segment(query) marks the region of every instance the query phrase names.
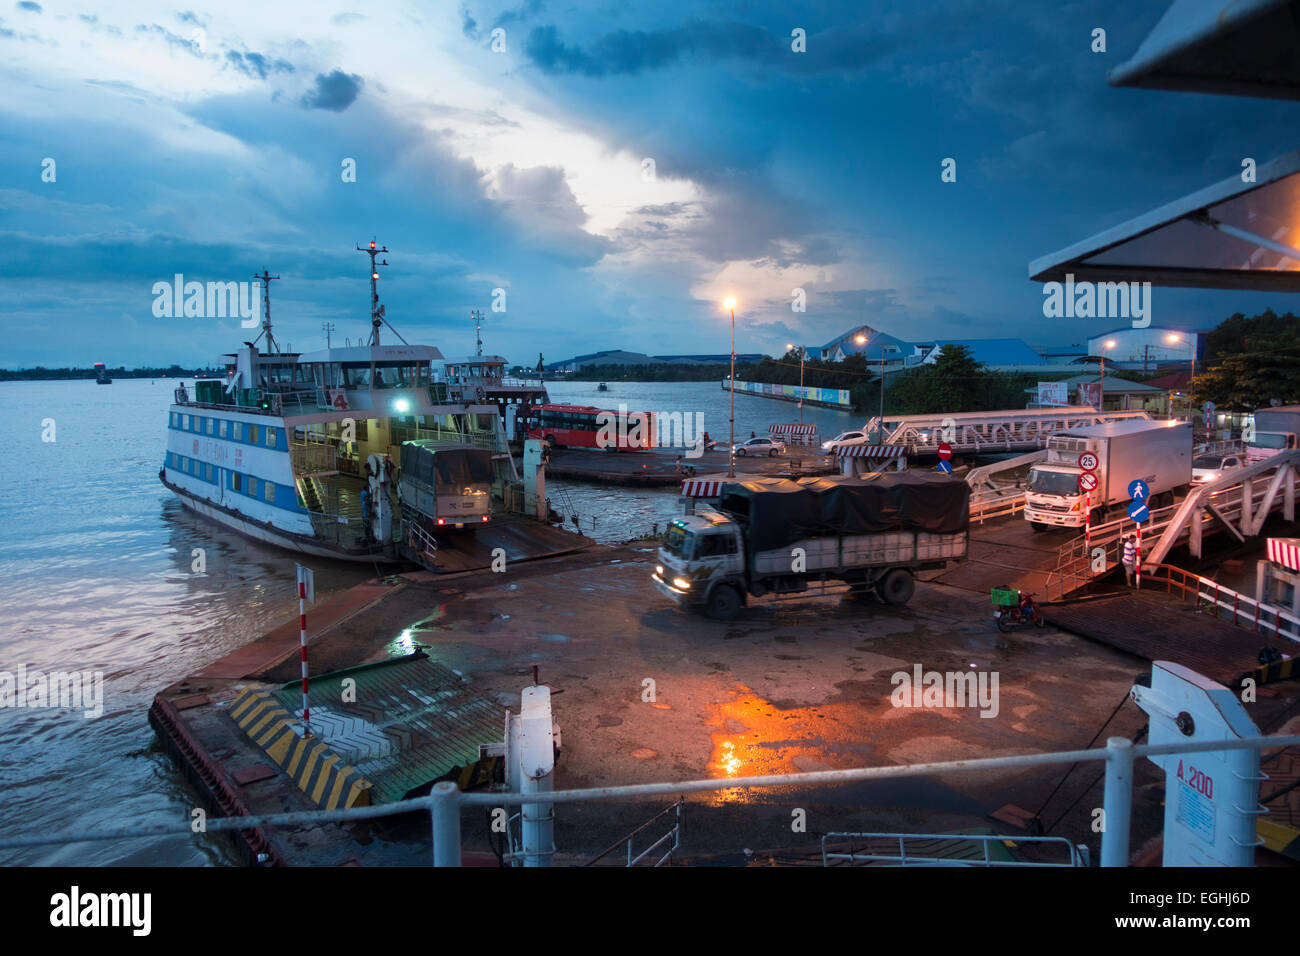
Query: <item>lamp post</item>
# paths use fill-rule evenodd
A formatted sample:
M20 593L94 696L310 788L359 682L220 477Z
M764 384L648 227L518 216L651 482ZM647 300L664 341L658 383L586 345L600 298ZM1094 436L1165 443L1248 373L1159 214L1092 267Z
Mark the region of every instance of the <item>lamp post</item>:
M885 387L884 354L884 346L882 341L880 347L881 361L879 370L881 382L881 387L877 431L878 438L883 442L884 433L883 424L883 408ZM859 334L855 340L859 345L865 345L868 340L866 336Z
M1100 356L1101 357L1100 370L1100 392L1098 412L1104 411L1105 396L1104 395L1105 369L1105 351L1116 346L1116 341L1112 339L1105 341L1102 345Z
M1192 379L1194 379L1195 371L1196 350L1194 344L1189 341L1189 349L1191 357L1190 362L1190 376L1187 391L1188 409L1189 419L1195 420L1195 414L1193 408ZM1181 336L1176 333L1171 333L1166 336L1166 341L1172 344L1182 342Z
M729 310L731 318L730 386L729 452L729 463L728 476L734 478L735 474L734 463L735 456L734 409L735 382L734 378L736 353L735 348L735 309L736 301L734 297L728 297L723 304Z
M804 381L804 364L806 356L806 346L798 345L800 360L800 385L799 400L798 404L800 416L800 423L803 424L804 391L803 393ZM788 351L793 351L796 347L792 344L787 344Z

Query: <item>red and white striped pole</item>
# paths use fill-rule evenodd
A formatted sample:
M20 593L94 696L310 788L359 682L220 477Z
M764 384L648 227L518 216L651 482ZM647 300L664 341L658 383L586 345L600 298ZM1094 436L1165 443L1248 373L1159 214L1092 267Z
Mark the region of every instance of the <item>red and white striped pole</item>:
M1091 513L1090 494L1085 494L1085 512L1084 516L1085 522L1085 552L1089 560L1091 552L1090 545L1090 523Z
M303 567L297 566L297 580L300 611L300 642L302 703L304 730L304 736L311 736L309 717L308 692L308 666L305 605L307 586Z
M1136 587L1140 590L1141 580L1142 556L1141 550L1142 540L1142 525L1139 521L1136 525L1136 542L1135 565L1135 571Z

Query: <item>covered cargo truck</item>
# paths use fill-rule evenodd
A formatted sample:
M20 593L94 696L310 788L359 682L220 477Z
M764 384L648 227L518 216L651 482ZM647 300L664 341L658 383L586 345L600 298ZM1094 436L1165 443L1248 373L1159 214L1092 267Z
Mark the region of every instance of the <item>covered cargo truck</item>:
M417 520L433 528L458 528L485 523L490 519L493 472L491 451L469 446L448 446L435 440L405 441L401 446L401 473L398 485L398 494L404 520Z
M1103 520L1108 509L1128 504L1130 483L1139 478L1148 484L1152 508L1174 503L1174 494L1185 492L1191 481L1193 450L1192 423L1173 420L1123 420L1063 431L1047 438L1046 461L1030 468L1025 496L1024 518L1038 531L1051 527L1083 528L1090 507L1093 522ZM1095 487L1088 493L1080 487L1080 477L1086 470L1080 463L1084 455L1094 456Z
M652 579L657 589L682 607L703 608L715 619L733 620L749 596L806 592L812 583L847 582L854 597L880 596L886 603L903 605L913 594L915 571L943 567L968 555L969 488L964 482L933 472L893 473L792 480L764 478L722 484L718 507L673 520L666 533Z
M1253 422L1244 435L1248 462L1254 462L1276 455L1280 452L1300 449L1300 405L1256 409L1253 415Z

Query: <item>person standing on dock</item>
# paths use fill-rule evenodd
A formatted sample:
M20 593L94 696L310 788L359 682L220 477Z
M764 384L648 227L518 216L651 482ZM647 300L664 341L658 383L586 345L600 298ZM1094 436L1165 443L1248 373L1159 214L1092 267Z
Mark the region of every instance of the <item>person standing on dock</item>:
M1122 561L1128 586L1134 586L1135 569L1137 554L1137 546L1134 534L1128 534L1123 538Z

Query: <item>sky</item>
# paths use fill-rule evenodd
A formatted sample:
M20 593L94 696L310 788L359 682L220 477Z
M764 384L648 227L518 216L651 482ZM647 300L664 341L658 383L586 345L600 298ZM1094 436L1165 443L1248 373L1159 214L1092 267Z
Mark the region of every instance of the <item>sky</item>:
M326 322L336 343L369 333L368 259L355 248L374 239L389 249L378 287L390 322L403 337L456 356L474 352L473 308L483 310L485 349L526 365L614 347L654 354L727 353L731 323L720 302L737 298L737 351L782 354L789 343L817 346L862 323L907 340L1019 336L1033 346L1072 345L1118 324L1112 319L1045 319L1042 285L1028 281L1028 262L1176 198L1297 147L1297 103L1109 87L1105 73L1129 57L1166 8L1163 2L745 2L572 2L222 3L204 7L130 2L90 5L0 1L0 238L3 248L0 366L210 364L255 334L228 317L156 315L160 281L237 282L269 268L276 339L300 352L324 347ZM1288 294L1155 289L1154 324L1208 328L1234 312L1295 309ZM1106 53L1092 52L1094 28L1106 30ZM956 160L956 182L942 182L942 163ZM791 309L794 289L804 290L806 312Z

